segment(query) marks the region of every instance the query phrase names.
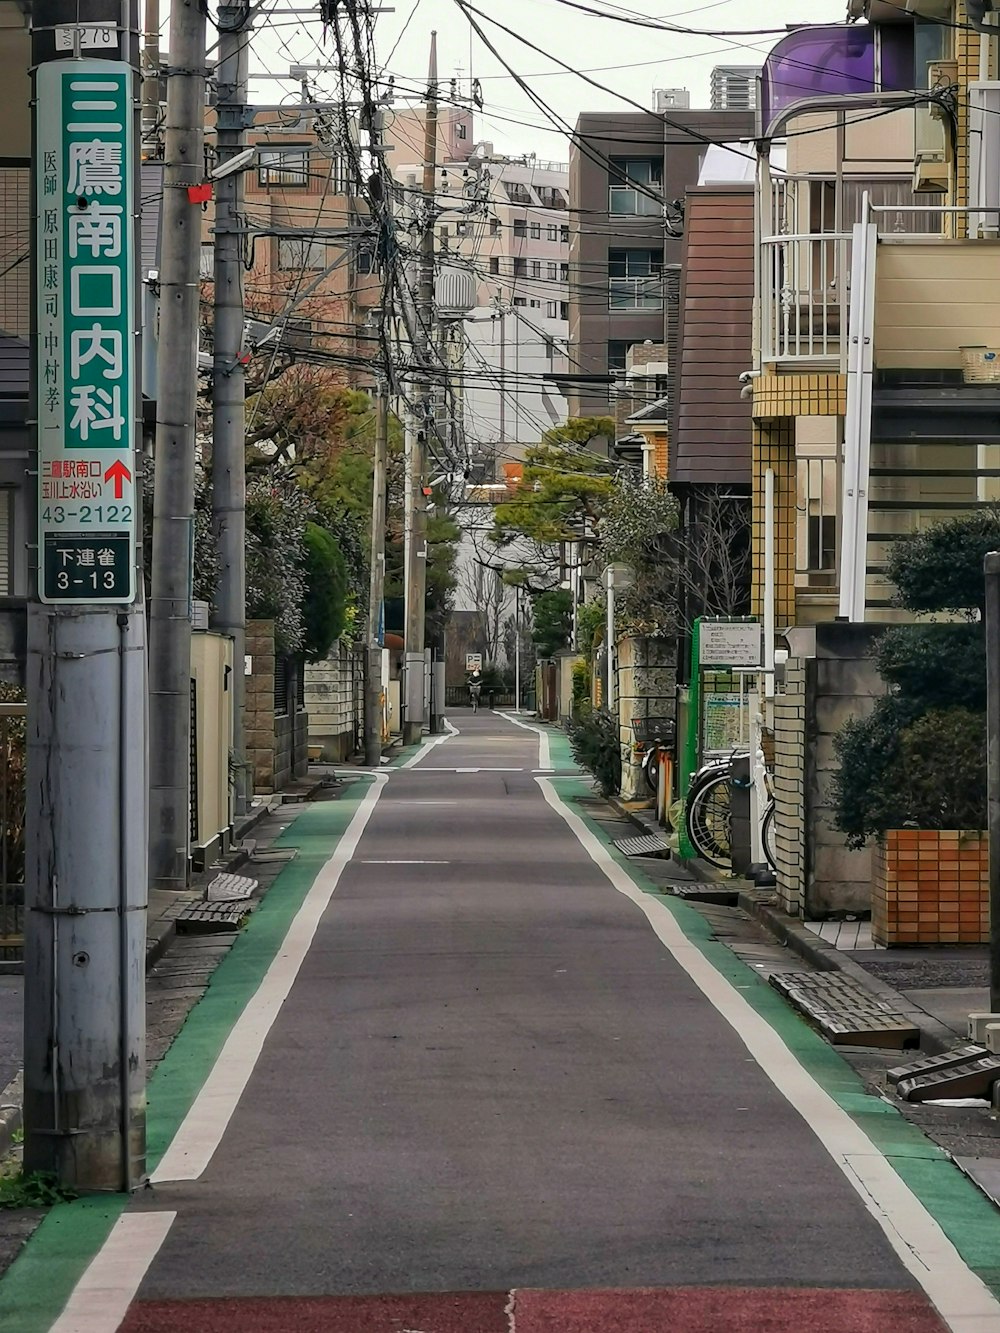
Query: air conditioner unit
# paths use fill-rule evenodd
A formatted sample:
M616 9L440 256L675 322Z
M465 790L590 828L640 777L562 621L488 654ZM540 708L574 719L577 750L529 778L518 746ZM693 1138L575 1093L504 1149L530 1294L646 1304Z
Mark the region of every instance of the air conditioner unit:
M204 601L196 599L192 601L192 630L199 631L205 631L209 630L210 608L209 603Z
M969 84L969 203L972 211L978 207L988 211L970 214L969 229L971 235L1000 235L1000 131L1000 82L993 81Z

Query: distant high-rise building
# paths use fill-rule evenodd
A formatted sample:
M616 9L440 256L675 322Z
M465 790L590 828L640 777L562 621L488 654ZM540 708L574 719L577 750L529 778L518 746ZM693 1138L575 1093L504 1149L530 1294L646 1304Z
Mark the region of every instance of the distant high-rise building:
M757 103L757 79L761 72L760 67L750 66L718 66L713 69L711 75L711 110L755 110Z

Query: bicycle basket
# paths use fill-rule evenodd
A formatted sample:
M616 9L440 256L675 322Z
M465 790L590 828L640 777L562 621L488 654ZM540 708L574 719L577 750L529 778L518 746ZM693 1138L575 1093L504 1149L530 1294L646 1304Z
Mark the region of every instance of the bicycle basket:
M656 740L672 741L675 733L675 723L673 718L661 716L642 718L633 718L632 723L635 740L641 743L649 743Z

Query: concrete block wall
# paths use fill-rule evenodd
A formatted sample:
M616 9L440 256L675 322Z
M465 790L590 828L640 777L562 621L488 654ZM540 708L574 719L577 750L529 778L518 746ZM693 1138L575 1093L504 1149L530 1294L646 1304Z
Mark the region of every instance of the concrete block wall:
M617 646L617 693L622 762L622 796L626 799L640 799L648 796L641 770L641 755L636 752L633 719L649 717L674 717L676 712L676 640L633 637L619 639Z
M328 657L319 663L306 663L304 704L308 717L308 744L322 747L321 758L327 762L341 762L355 751L358 737L356 726L358 712L356 654L351 645L342 641L334 645Z

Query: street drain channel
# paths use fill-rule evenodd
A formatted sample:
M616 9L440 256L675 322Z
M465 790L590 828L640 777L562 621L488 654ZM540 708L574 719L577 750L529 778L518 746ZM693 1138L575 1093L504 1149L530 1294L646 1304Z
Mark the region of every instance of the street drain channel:
M909 1017L867 990L862 984L840 973L775 973L768 982L785 997L792 1006L817 1026L823 1035L833 1044L902 1049L919 1046L920 1030Z

